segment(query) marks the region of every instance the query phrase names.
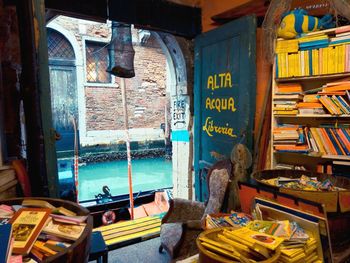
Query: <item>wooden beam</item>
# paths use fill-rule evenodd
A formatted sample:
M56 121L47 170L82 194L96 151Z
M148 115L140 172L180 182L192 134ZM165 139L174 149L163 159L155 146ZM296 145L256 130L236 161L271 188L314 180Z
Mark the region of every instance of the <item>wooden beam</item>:
M234 19L236 19L243 16L251 14L255 14L257 17L262 16L264 16L267 10L269 5L269 1L267 0L252 0L242 5L235 7L224 12L213 16L210 18L215 22L221 24L221 23L225 23Z
M109 8L109 19L115 21L133 24L138 27L153 30L158 30L167 32L188 38L192 38L201 33L201 9L199 8L186 6L177 4L162 0L131 0L127 1L123 0L111 0L108 2Z
M201 8L193 7L177 4L163 0L87 0L82 1L60 0L45 0L45 6L47 10L51 10L63 15L79 18L91 20L99 22L104 22L108 19L115 21L133 24L137 27L151 30L167 32L188 38L192 38L201 33Z
M58 182L56 162L55 141L52 136L52 120L50 116L51 112L50 97L50 89L47 56L46 28L45 28L43 0L31 0L29 1L18 1L16 8L18 17L21 52L22 71L20 84L24 107L27 144L27 164L33 196L45 196L58 197Z
M54 11L62 15L83 19L90 20L98 22L104 22L108 19L107 12L107 0L73 0L75 1L69 0L45 0L45 5L46 9Z

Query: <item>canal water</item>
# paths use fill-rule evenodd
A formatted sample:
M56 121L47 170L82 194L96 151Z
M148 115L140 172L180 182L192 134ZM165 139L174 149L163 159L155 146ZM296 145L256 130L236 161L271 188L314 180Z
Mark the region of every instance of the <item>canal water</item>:
M95 195L103 193L102 188L104 186L108 186L112 196L127 194L129 193L128 178L127 163L126 159L121 161L117 161L94 163L89 163L85 165L79 166L79 181L78 192L80 201L95 199ZM133 192L146 191L157 189L172 187L172 162L163 158L157 158L153 159L138 159L132 160L132 170ZM72 170L70 165L59 167L59 177L60 181L72 177Z

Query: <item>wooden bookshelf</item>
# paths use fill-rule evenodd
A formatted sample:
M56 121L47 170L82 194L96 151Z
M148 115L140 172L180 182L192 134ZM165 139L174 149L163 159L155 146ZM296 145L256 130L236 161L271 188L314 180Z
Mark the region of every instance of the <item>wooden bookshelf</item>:
M312 94L317 95L317 89L321 87L323 92L325 84L332 82L340 81L350 76L350 72L303 76L298 77L298 74L305 75L321 70L320 64L322 60L312 60L313 56L307 63L306 52L300 58L302 62L304 58L306 63L300 62L292 68L288 68L291 64L283 62L283 56L289 59L289 55L294 53L287 48L286 51L277 54L273 68L272 97L271 140L270 148L271 158L271 169L275 168L277 164L287 164L299 166L304 166L307 170L316 171L319 164L329 165L335 160L350 162L350 158L345 148L341 149L340 134L342 131L336 128L349 127L350 121L350 117L349 110L344 109L340 110L343 106L341 102L341 98L335 98L333 102L339 109L335 109L329 108L328 97L325 104L324 100L316 102L321 104L324 110L324 114L302 114L298 113L300 108L298 103L303 101L302 97L306 94ZM284 124L297 125L301 128L304 135L304 141L300 144L307 147L306 151L311 149L309 153L304 153L302 146L299 153L291 150L299 148L291 146L295 141L301 140L295 135L295 130L291 136L279 127ZM334 64L325 64L325 68L329 70L328 72L338 72L350 69L344 61L340 52L340 48L339 53L334 53L333 61L328 57L328 63L339 63L330 70L328 69ZM328 146L327 154L319 152L321 148L317 145L316 139L313 139L317 147L311 147L310 128L317 128L317 131L320 135L319 140L321 144L329 140L334 150L332 152ZM350 105L349 97L342 95L337 95L346 101ZM296 77L277 77L277 73L283 76L296 74ZM335 153L334 148L340 153L345 155L330 155L331 152ZM275 69L281 65L287 65L283 68ZM296 97L288 96L288 94L296 94ZM344 52L348 52L348 48L344 48ZM282 55L281 61L277 56ZM327 94L326 96L331 98L333 96ZM299 55L301 46L299 42ZM345 134L343 137L342 142L344 143ZM303 95L298 98L298 93ZM314 72L314 66L318 69ZM301 84L301 90L299 85L292 84ZM344 70L340 70L342 65ZM278 147L280 151L274 149ZM335 59L337 54L338 60ZM297 127L296 131L299 132Z
M282 115L276 114L275 117L282 118L296 118L294 117L301 118L335 118L333 119L342 118L350 118L350 115L340 115L322 114L306 114L288 115Z
M274 80L278 83L294 82L313 81L327 80L328 81L333 79L337 79L341 78L350 77L350 72L346 72L342 73L332 74L316 75L300 77L281 78L277 78Z
M281 155L290 155L290 157L299 158L305 158L306 156L310 158L324 159L329 160L335 160L350 161L350 156L336 155L318 155L310 153L310 154L299 153L287 152L274 152L274 154Z

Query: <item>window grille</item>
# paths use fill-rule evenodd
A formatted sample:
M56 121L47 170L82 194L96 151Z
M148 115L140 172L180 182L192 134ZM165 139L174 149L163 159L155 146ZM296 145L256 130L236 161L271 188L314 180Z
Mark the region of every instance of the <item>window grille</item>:
M86 74L87 82L92 83L111 83L111 76L106 70L109 64L107 44L103 43L96 42L90 41L86 41Z
M74 60L75 56L74 51L72 46L66 38L60 33L52 29L48 29L47 31L48 49L48 55L50 59L55 59Z

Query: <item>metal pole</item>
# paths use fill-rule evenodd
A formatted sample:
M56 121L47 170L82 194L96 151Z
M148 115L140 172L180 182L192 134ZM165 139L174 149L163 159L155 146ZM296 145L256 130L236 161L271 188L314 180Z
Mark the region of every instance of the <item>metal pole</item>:
M129 132L128 119L128 115L126 97L126 89L125 78L121 78L121 84L122 100L124 112L124 121L126 137L127 156L128 166L128 172L129 192L130 205L131 215L131 219L134 219L134 202L133 198L132 181L131 160L130 139Z

